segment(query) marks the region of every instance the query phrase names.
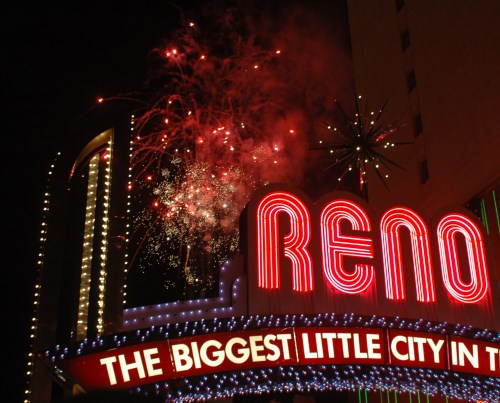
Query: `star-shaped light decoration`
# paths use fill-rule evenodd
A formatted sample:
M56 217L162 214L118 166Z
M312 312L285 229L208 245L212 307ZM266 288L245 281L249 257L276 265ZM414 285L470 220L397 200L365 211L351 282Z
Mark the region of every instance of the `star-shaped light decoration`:
M340 166L340 173L337 179L339 183L349 172L356 170L359 174L359 183L361 192L365 191L367 180L367 169L370 165L384 185L388 190L387 179L392 166L403 169L400 165L385 156L382 152L397 145L412 144L407 142L401 142L397 143L389 141L389 137L393 135L403 124L396 122L385 125L381 122L381 117L387 102L376 112L360 111L361 96L356 96L355 101L356 112L353 118L349 117L337 101L336 105L340 113L340 118L333 123L324 122L325 126L332 135L332 139L328 141L321 140L314 150L327 150L333 161L326 169L336 166Z

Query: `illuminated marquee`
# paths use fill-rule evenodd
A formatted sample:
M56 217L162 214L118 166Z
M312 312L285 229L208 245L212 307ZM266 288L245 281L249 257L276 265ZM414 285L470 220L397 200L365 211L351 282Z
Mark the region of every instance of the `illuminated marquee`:
M383 388L399 390L406 384L405 390L414 393L442 393L447 396L468 399L472 397L494 402L499 401L500 383L500 335L467 327L429 322L348 315L323 314L314 316L300 315L242 317L174 324L84 341L70 348L58 346L45 357L86 390L115 389L131 389L156 394L162 393L170 401L186 402L210 398L219 398L243 390L266 392L278 391L284 384L299 390L318 390L362 387L373 390ZM481 376L484 382L463 382L471 376Z
M409 207L393 207L374 215L366 201L344 192L331 193L314 202L298 190L285 185L277 184L264 187L255 193L245 211L242 234L247 243L243 253L221 267L219 297L134 308L124 312L124 327L128 332L94 340L85 340L69 348L59 346L45 354L49 362L85 389L132 389L166 396L168 401L187 402L199 399L227 397L242 393L264 393L288 390L388 390L435 393L451 397L500 402L500 326L488 264L487 248L480 224L464 212L444 212L433 222ZM472 376L481 377L482 382L464 382Z

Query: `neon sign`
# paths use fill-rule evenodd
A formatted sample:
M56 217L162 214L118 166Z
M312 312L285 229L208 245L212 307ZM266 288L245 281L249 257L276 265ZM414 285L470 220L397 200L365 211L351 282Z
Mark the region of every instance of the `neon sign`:
M248 241L247 248L247 263L249 278L250 305L258 304L258 308L249 312L286 313L286 309L292 309L295 314L303 306L303 312L313 313L332 308L332 300L356 298L359 304L365 298L364 303L377 303L372 308L381 313L377 306L391 304L399 307L403 304L446 304L450 306L480 306L483 310L491 305L491 287L485 242L479 223L462 211L442 214L436 222L425 219L415 210L404 206L392 207L378 215L373 214L363 200L344 192L330 193L315 203L299 191L286 185L275 184L260 190L253 197L247 210ZM280 299L286 301L287 308L276 311Z

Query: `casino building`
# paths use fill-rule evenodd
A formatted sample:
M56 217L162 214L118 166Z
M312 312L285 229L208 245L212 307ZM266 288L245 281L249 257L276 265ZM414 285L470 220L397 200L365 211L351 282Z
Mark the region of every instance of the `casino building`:
M273 184L256 192L246 209L242 252L221 267L217 294L206 298L132 306L126 304L132 206L129 189L129 157L134 118L126 109L106 111L79 129L85 142L70 145L51 167L44 201L29 362L25 402L53 402L103 391L128 392L145 401L302 402L391 402L500 401L500 164L496 155L500 149L498 114L500 103L499 3L495 1L348 0L348 8L356 92L375 107L386 103L386 119L404 122L397 139L406 142L393 157L404 169L392 169L387 190L379 180L368 180L368 199L334 192L317 201L288 184ZM362 263L350 266L353 258Z

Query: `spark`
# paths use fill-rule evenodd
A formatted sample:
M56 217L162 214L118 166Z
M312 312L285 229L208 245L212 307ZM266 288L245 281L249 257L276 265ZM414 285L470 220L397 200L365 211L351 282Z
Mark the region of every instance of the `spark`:
M146 272L153 267L161 266L163 271L174 274L164 277L164 289L182 284L183 298L205 295L216 287L217 273L223 262L236 253L239 241L239 216L254 190L280 175L285 176L297 167L287 163L287 149L293 148L293 142L281 140L284 134L274 133L272 123L286 114L286 108L280 104L278 88L282 87L280 66L272 62L279 50L262 48L251 38L226 45L228 54L207 58L211 48L192 30L179 32L170 45L156 51L162 62L158 76L162 76L162 89L152 96L148 105L134 120L134 138L131 144L131 185L136 213L131 245L133 257L130 264L139 266L141 272ZM247 66L252 66L256 73L249 76ZM281 170L276 170L276 164L280 164Z

